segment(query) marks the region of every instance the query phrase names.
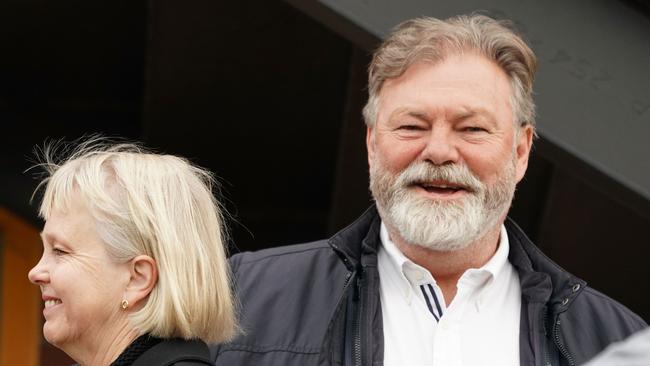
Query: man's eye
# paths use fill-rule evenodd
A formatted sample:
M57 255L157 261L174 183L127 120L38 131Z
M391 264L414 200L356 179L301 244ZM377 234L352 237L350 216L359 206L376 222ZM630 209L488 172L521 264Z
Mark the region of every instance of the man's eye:
M420 126L418 125L414 125L409 124L405 125L401 125L399 128L400 130L413 131L418 131L424 129Z
M463 131L470 132L486 132L487 130L481 127L475 126L468 126L470 127L465 127L464 126Z

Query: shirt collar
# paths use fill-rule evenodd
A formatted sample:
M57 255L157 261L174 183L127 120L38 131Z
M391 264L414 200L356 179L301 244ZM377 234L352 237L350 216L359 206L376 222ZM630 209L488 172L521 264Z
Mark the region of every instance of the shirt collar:
M410 303L413 295L413 288L424 283L436 283L429 271L412 261L401 252L390 238L388 231L382 220L380 231L380 236L382 248L386 252L387 256L386 260L382 262L387 268L392 274L391 277L395 278L397 283L401 290L400 293L404 295L407 302Z
M428 270L412 261L403 254L390 238L388 231L382 220L380 231L380 238L382 247L388 255L388 260L386 264L391 267L391 270L401 278L399 285L402 289L401 293L405 295L408 302L410 302L413 292L413 288L423 284L429 283L436 284L435 280ZM482 267L469 269L462 275L459 281L459 285L465 285L476 288L493 282L503 270L507 263L509 251L509 242L507 233L505 226L501 225L499 244L495 253Z
M479 287L487 283L491 283L501 274L507 263L509 251L509 244L508 235L504 225L501 225L499 242L495 254L481 267L468 269L460 278L459 283L473 287Z

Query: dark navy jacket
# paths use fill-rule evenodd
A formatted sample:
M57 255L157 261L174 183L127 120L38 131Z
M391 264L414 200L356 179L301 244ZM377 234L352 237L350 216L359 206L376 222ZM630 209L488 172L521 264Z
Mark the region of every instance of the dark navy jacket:
M212 356L218 366L259 365L270 366L383 365L383 330L377 264L377 250L380 244L379 233L380 219L373 206L354 223L328 240L239 254L231 258L243 334L230 343L211 347ZM509 260L519 274L522 296L520 331L520 351L521 365L578 365L584 363L612 342L617 341L646 326L643 320L620 304L587 286L585 282L567 272L544 255L511 220L505 222L510 245Z

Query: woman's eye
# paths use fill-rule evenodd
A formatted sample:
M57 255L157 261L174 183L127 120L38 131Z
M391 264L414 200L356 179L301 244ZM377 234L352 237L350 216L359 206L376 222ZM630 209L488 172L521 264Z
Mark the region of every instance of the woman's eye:
M66 254L66 252L58 248L53 248L52 250L53 254L58 256Z

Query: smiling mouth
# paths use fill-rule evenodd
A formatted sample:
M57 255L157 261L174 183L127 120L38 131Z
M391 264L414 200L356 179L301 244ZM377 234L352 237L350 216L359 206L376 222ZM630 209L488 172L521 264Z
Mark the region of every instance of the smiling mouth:
M44 302L45 308L49 308L59 304L61 304L61 300L57 299L49 299L51 300L47 300Z
M413 182L412 186L418 187L430 193L445 194L452 194L458 192L470 192L471 190L466 187L459 184L448 182Z

